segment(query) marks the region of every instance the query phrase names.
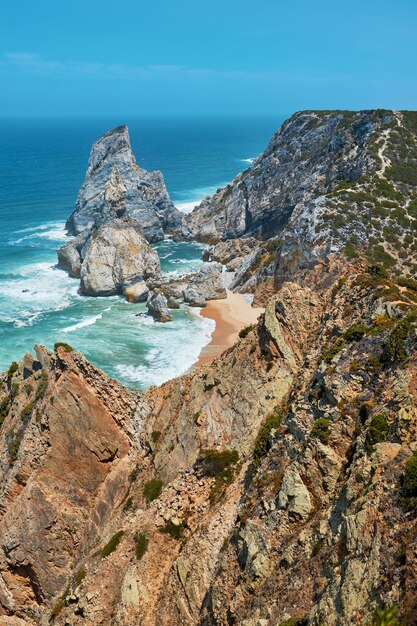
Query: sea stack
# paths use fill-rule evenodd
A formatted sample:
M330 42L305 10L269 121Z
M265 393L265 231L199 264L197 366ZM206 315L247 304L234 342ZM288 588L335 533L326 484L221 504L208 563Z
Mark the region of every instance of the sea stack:
M182 215L174 206L168 194L162 173L158 171L150 172L138 166L131 149L130 140L127 126L119 126L99 138L92 148L85 179L77 198L75 209L67 221L66 227L70 235L77 235L103 223L127 215L138 220L145 238L150 242L155 242L163 239L165 234L181 225Z

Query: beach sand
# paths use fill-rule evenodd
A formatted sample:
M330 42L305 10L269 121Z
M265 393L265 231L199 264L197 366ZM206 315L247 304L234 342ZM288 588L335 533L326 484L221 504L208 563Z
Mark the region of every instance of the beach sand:
M208 301L206 307L201 310L200 315L214 320L216 325L209 344L203 348L199 358L194 367L210 364L213 360L234 344L238 337L239 331L247 325L256 323L258 316L264 312L264 308L252 308L250 304L246 299L244 294L235 293L227 291L227 299Z

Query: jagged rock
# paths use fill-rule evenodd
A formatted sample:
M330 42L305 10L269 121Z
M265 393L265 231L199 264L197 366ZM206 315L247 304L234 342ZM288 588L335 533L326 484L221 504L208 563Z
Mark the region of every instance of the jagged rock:
M168 322L172 320L172 317L169 312L166 298L161 292L157 292L152 295L147 304L148 313L156 320L159 322Z
M87 238L87 234L82 233L70 241L59 248L57 252L58 258L58 265L63 269L68 272L69 276L80 279L82 259L81 254L82 249L86 242Z
M139 281L144 281L147 285L156 286L161 282L160 266L158 255L148 244L141 233L140 226L136 220L116 220L111 223L104 224L92 232L83 249L84 258L81 267L81 281L80 286L82 294L93 296L106 296L121 293L124 287Z
M286 471L284 475L278 499L278 504L280 508L285 508L290 515L296 516L302 519L306 519L311 511L312 507L310 495L297 470L292 464Z
M193 307L206 307L206 300L204 296L200 292L197 288L187 287L183 292L183 298L186 303Z
M222 273L223 269L221 264L217 263L203 263L198 273L193 276L187 287L183 292L184 300L192 306L202 306L202 301L227 298L227 293L222 278Z
M251 237L244 239L230 239L226 241L222 241L217 244L212 246L205 250L202 257L204 261L218 262L224 265L227 265L232 262L237 258L243 257L250 253L252 249L258 245L258 241Z
M179 309L180 307L180 302L175 298L171 296L167 298L167 304L168 308L173 309Z
M148 241L153 242L164 238L164 233L180 227L183 215L175 208L168 195L161 171L149 172L137 166L131 148L127 126L119 126L99 138L92 148L85 180L78 196L75 209L66 224L69 233L75 235L104 223L125 215L136 218L140 224L143 234Z
M135 303L142 302L146 302L148 297L149 291L148 287L144 281L138 281L124 288L123 293L128 302Z

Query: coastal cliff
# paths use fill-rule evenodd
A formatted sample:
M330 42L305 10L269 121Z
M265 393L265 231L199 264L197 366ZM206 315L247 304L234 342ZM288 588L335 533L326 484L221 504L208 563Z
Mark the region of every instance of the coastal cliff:
M404 626L415 625L417 576L417 282L413 279L414 211L417 182L413 180L415 116L406 113L373 112L302 112L287 121L252 167L187 218L188 236L215 242L204 254L208 264L193 287L211 280L212 297L224 296L211 269L221 262L231 274L233 288L252 292L266 307L258 322L243 329L237 342L209 365L142 393L129 390L101 372L67 344L57 344L53 353L39 346L3 374L0 392L0 573L0 621L9 626L27 625L260 626L380 625L375 610L396 613ZM354 220L359 203L373 215L374 206L383 212L369 222L383 240L374 243L368 231L367 211ZM175 298L182 285L165 285L166 298ZM332 201L332 214L344 222L334 231L335 218L323 219ZM248 205L237 199L241 182L249 195ZM397 132L408 141L406 154L395 138ZM358 198L358 186L369 189L370 199ZM351 235L355 231L359 242L353 251ZM400 242L409 248L409 258L403 256Z

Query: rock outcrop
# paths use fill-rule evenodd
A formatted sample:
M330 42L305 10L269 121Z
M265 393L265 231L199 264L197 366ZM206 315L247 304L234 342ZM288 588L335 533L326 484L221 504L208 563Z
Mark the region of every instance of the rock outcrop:
M137 166L131 148L127 126L119 126L102 136L92 147L86 176L78 196L75 208L66 224L69 234L76 235L117 218L128 216L135 218L140 224L144 236L148 241L153 242L163 239L165 233L179 227L183 216L174 206L169 197L161 171L149 172Z
M168 322L172 320L171 314L169 313L167 301L163 293L159 292L155 292L148 301L147 306L148 312L156 321L161 322Z
M414 229L417 216L415 202L417 151L416 112L370 111L310 111L298 113L285 122L271 140L267 148L246 171L238 175L234 181L203 202L185 220L189 238L212 242L252 236L262 241L278 235L281 244L276 251L276 285L301 268L308 267L333 252L342 250L351 259L360 252L389 267L397 265L407 274L415 274L417 270L417 255Z
M271 297L261 322L211 365L141 394L124 389L66 346L57 346L55 353L37 347L35 359L28 355L5 374L1 391L0 490L0 609L6 624L21 619L28 626L54 624L77 626L141 624L145 626L206 626L228 624L275 626L291 619L293 623L346 625L371 623L376 606L397 607L404 625L413 626L416 612L415 534L417 481L412 482L417 432L417 355L416 308L410 291L360 263L354 265L333 256L328 263L298 274L295 281L286 283Z
M226 291L222 277L223 268L221 263L203 263L199 271L192 277L183 293L184 301L194 306L201 306L201 302L204 304L206 300L223 299L227 297Z
M80 288L82 294L92 296L107 296L122 293L124 288L139 281L155 287L161 282L160 265L157 253L151 248L142 235L139 224L134 220L115 220L111 223L104 224L97 229L94 229L86 241L81 251Z

